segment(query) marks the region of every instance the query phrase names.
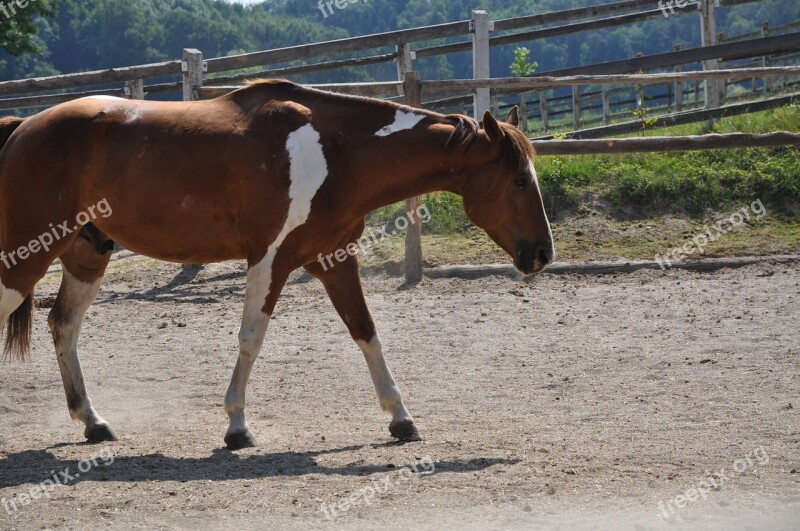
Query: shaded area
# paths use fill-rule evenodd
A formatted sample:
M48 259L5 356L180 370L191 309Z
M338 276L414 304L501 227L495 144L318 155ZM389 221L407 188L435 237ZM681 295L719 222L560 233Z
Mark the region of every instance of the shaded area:
M345 447L303 452L282 452L244 456L222 449L215 450L208 457L196 458L186 458L166 456L158 453L139 456L118 456L111 461L98 456L97 464L83 474L79 470L80 459L59 459L47 449L29 450L11 454L0 461L0 488L37 484L63 471L74 477L68 484L73 485L85 481L113 481L132 482L155 481L220 481L314 474L349 476L362 476L389 472L395 469L388 464L374 465L346 465L339 468L317 464L316 458L325 455L360 451L365 445L353 445ZM436 461L434 475L445 472L469 473L483 470L500 464L517 464L521 460L493 457ZM91 454L108 456L110 447L98 448L98 452Z

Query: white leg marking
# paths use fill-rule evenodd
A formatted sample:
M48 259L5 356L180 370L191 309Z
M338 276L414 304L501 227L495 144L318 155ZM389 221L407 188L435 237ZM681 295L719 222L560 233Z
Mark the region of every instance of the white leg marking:
M411 129L424 119L425 115L417 113L405 111L399 108L396 112L395 119L393 123L384 127L375 133L375 136L381 137L385 137L397 132Z
M245 416L246 388L253 365L261 349L268 326L270 316L262 311L267 296L269 292L271 269L271 261L275 253L268 253L267 257L248 271L245 302L242 324L239 333L240 354L228 389L225 398L225 408L230 420L228 434L243 433L247 432L249 428Z
M357 343L363 352L380 402L382 408L392 414L392 423L413 420L403 403L400 392L384 359L382 351L382 347L379 336L375 335L368 343L358 339Z
M78 340L84 315L96 297L103 279L90 283L82 282L64 269L61 292L65 305L63 309L66 313L61 321L51 321L50 325L53 335L56 354L68 403L70 416L83 422L87 428L108 424L94 409L86 391L77 349Z
M225 399L225 405L230 421L228 434L241 433L248 431L244 410L247 383L254 363L263 344L270 317L262 310L270 293L272 278L272 267L280 246L291 232L306 221L311 211L312 200L328 175L328 167L318 133L310 123L288 135L286 146L290 161L289 211L284 226L260 262L248 270L245 303L241 328L239 333L240 353Z

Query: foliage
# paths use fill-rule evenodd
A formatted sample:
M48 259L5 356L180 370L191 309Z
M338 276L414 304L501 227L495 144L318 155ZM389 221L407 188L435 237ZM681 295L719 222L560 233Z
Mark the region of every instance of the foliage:
M514 60L510 66L511 74L516 77L522 77L533 73L539 65L538 62L532 62L529 60L530 56L530 52L529 48L519 47L514 50Z
M677 153L666 153L590 156L544 157L536 164L546 202L553 209L575 208L585 194L592 193L619 207L635 207L645 212L682 212L694 215L709 210L718 210L758 198L779 208L790 208L800 202L800 149L793 146L767 149L739 149ZM778 130L800 131L800 107L794 105L754 114L724 119L716 128L716 132L725 133L738 131L756 133ZM703 125L697 124L653 132L659 135L699 134Z
M249 6L214 0L61 0L55 20L56 0L32 0L28 8L8 22L0 12L0 52L0 80L58 73L67 73L180 58L183 47L199 48L206 58L413 27L470 19L472 9L487 9L493 20L609 2L605 0L426 0L373 0L351 3L326 17L319 10L316 0L272 0ZM699 23L690 15L656 19L608 29L492 48L492 76L507 76L507 66L515 61L516 47L524 47L540 63L539 71L630 57L639 52L647 54L670 51L677 40L687 47L699 45ZM757 3L733 6L719 12L719 30L731 35L758 30L763 19L775 26L800 19L800 3L793 0L767 0ZM471 77L471 54L461 53L417 60L416 66L425 78ZM296 77L298 81L336 82L362 80L388 80L397 75L393 64L383 64ZM447 42L463 38L438 39ZM374 51L383 54L392 48Z
M54 17L57 11L57 0L30 0L23 9L15 2L3 2L0 6L0 47L13 56L19 56L27 53L43 51L42 42L37 38L38 28L36 24L38 16Z

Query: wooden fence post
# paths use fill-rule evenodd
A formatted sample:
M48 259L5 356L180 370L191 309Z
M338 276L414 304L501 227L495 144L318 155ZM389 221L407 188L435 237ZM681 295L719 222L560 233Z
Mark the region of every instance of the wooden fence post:
M573 85L572 89L573 109L573 117L575 131L576 130L580 129L581 120L580 97L580 87L577 85Z
M520 97L520 105L519 109L520 123L520 131L527 133L528 131L528 117L527 98L527 94L523 93Z
M683 105L683 82L675 82L674 90L675 94L675 108L676 112L681 112ZM681 50L681 44L676 42L674 49L676 52ZM680 65L675 65L675 71L676 73L682 70Z
M203 74L205 70L205 65L202 52L196 49L183 49L183 56L182 66L183 78L183 101L193 101L197 99L195 92L197 88L202 87L203 81Z
M489 13L483 10L474 10L471 24L473 31L473 79L490 78L490 54L489 37L490 32L493 28L493 24L489 19ZM481 120L485 111L490 110L491 104L490 89L476 89L474 97L474 111L476 120Z
M538 94L539 94L539 98L543 129L546 134L549 128L549 119L547 105L547 96L545 90L540 90Z
M610 101L609 86L605 84L601 85L602 101L602 105L603 121L605 125L610 125L611 121L611 108Z
M128 98L141 100L145 98L144 85L144 79L138 79L125 82L125 93Z
M413 60L416 58L414 53L411 49L411 43L401 43L396 46L396 51L398 55L396 61L399 81L404 82L406 78L406 73L413 71Z
M718 36L716 22L716 0L699 0L701 7L700 13L701 19L701 43L703 47L712 46L718 44L717 40ZM712 109L719 108L721 104L720 84L715 80L705 80L705 88L704 92L706 109ZM704 70L715 70L719 68L719 61L716 59L712 59L703 62Z
M763 81L764 85L764 97L766 97L770 90L772 85L772 77L765 77ZM769 21L764 21L762 24L762 37L769 37L769 29L770 25ZM761 58L762 67L766 67L770 66L769 56L765 55Z
M407 201L407 212L413 212L409 216L414 216L410 221L406 234L405 249L405 280L406 284L416 283L422 280L422 264L421 229L421 220L415 215L420 205L420 198L416 196ZM420 78L417 72L406 72L404 81L405 103L410 106L416 108L421 107L422 89Z

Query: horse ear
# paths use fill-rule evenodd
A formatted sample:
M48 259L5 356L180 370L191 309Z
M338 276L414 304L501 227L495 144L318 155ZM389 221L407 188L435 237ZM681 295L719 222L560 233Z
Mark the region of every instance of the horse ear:
M488 110L484 113L483 122L483 127L488 136L491 140L498 140L504 137L504 133L496 119L492 115Z
M513 106L506 119L506 122L518 128L520 123L519 111L517 106Z

